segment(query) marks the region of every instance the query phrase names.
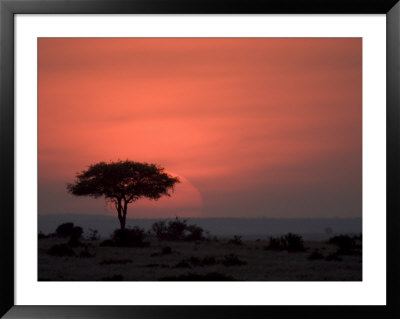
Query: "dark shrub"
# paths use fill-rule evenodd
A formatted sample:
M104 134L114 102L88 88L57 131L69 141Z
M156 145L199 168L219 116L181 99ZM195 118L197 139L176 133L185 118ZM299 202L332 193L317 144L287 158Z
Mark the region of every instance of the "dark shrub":
M112 236L112 240L115 246L128 246L143 247L147 244L144 243L145 232L144 229L135 226L135 227L123 230L119 229L115 230Z
M185 240L190 241L197 241L204 240L204 238L203 234L204 230L196 225L188 225L186 228L187 233L188 233L185 238Z
M44 234L43 232L39 232L38 237L39 241L41 239L45 239L49 237L49 236Z
M304 242L301 236L296 234L288 233L289 234L279 237L281 238L276 238L270 237L269 241L269 245L264 249L277 250L286 250L292 252L304 251L305 249Z
M281 239L279 238L270 237L269 240L269 245L265 247L265 249L270 250L283 250L284 248L281 242Z
M355 248L356 248L356 240L347 235L338 235L340 236L335 236L329 239L328 243L334 245L338 247L338 254L351 254L353 253Z
M89 228L88 232L89 232L87 236L87 239L91 241L95 241L99 239L100 237L98 233L98 230Z
M166 239L167 233L167 226L165 221L159 221L152 224L152 231L155 233L156 237L160 240Z
M78 247L83 245L80 241L78 236L73 235L70 239L69 238L68 245L71 247Z
M63 237L74 236L80 237L82 235L83 231L83 229L82 228L78 226L74 226L74 224L72 223L66 223L59 225L56 230L56 234L59 236Z
M187 221L185 220L180 220L177 218L173 221L169 221L168 225L167 234L167 238L168 236L170 240L178 240L176 241L183 240L185 237L185 231L187 228Z
M175 276L167 277L160 278L159 281L232 281L236 280L233 277L224 275L219 273L213 272L214 273L209 273L205 275L201 275L193 273L189 273L186 275Z
M188 225L187 220L183 219L183 220L176 217L176 219L168 222L162 221L155 222L152 226L152 230L155 234L158 240L181 241L197 241L205 239L203 235L204 231L203 229L195 225Z
M68 256L74 256L74 251L66 244L55 244L57 245L53 245L48 251L49 254L52 255L61 257Z
M292 252L303 251L305 250L304 243L302 236L290 233L282 237L282 241L285 249L288 251Z
M229 240L230 245L231 244L238 245L243 245L242 237L237 235L234 235L233 239Z
M238 266L247 264L247 262L240 260L238 256L234 254L228 254L230 255L226 255L223 260L222 263L224 266Z
M318 249L315 249L308 257L309 260L319 260L324 258L324 257L320 252Z

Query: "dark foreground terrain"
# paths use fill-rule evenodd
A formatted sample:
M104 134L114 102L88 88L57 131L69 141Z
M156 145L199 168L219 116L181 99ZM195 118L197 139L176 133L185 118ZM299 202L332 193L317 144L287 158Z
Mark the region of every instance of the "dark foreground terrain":
M38 241L38 281L158 281L162 280L217 281L231 280L246 281L362 281L362 256L360 244L349 251L340 251L337 245L323 241L304 241L304 250L294 251L282 250L269 240L243 240L239 237L233 238L213 238L197 241L161 241L154 236L147 236L144 245L123 247L104 245L104 240L83 238L71 243L69 238L55 236L41 236Z

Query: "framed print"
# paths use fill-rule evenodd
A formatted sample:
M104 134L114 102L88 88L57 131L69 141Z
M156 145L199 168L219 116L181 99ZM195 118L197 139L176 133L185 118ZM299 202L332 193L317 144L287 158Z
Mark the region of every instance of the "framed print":
M398 282L398 259L395 251L399 222L397 218L399 82L399 4L395 1L351 1L347 3L302 1L232 4L200 2L76 1L21 2L1 1L1 125L2 203L1 314L6 317L201 317L205 316L304 317L394 317L399 314L395 292Z

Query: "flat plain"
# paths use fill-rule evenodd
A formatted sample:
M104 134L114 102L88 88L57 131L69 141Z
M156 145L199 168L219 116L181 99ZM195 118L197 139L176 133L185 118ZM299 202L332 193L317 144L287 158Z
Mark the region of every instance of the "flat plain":
M244 240L237 238L220 238L214 237L206 240L190 242L186 241L161 241L153 236L146 236L147 245L143 247L109 247L100 245L103 240L90 240L82 238L76 247L70 247L69 256L60 256L49 254L50 249L55 245L67 244L69 239L55 236L38 239L38 281L158 281L162 280L171 281L179 280L194 281L222 281L226 280L243 281L362 281L362 252L360 247L349 254L339 254L335 245L330 244L326 241L304 241L305 250L297 252L283 251L268 249L269 241L264 239Z

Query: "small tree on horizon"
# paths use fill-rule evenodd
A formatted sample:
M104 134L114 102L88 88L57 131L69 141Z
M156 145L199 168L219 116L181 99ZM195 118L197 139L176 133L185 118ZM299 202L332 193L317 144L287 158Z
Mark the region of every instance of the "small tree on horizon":
M125 229L127 210L129 204L141 198L148 198L154 200L158 200L162 195L170 196L169 190L173 190L175 184L180 182L177 177L173 177L165 172L163 168L155 164L142 163L126 160L127 161L109 162L111 163L101 162L89 166L87 170L77 173L74 183L67 184L67 191L73 195L78 196L88 196L96 198L103 197L115 205L120 223L121 230Z

